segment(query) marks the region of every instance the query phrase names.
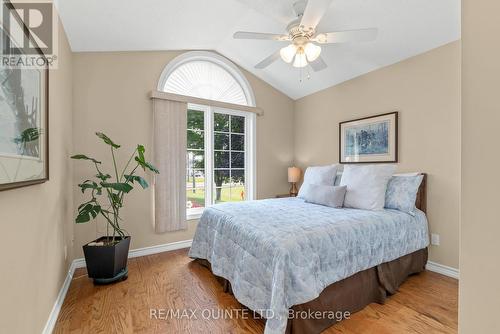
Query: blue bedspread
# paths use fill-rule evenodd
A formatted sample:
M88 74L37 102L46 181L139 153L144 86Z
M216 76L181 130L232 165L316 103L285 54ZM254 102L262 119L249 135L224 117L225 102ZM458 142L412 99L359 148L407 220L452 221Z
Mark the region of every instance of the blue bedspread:
M297 198L285 198L221 204L205 209L195 234L189 256L208 260L211 264L213 273L230 281L233 292L238 301L267 318L265 334L285 333L288 310L291 306L313 300L329 285L364 270L424 248L429 245L427 220L425 214L418 210L415 217L396 210L370 211L344 208L338 209L307 203Z

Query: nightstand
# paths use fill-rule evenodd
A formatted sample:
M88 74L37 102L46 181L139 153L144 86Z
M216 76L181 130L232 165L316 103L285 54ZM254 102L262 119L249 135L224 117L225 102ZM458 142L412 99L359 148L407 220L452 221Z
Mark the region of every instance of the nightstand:
M295 197L297 196L292 196L289 194L279 194L274 197L279 198L284 198L291 197Z

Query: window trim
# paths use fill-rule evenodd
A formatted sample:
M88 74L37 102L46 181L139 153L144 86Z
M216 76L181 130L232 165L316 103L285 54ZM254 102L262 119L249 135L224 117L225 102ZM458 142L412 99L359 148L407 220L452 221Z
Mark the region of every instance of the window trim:
M256 197L256 140L256 114L254 113L240 111L202 105L194 104L188 104L188 110L196 110L204 112L204 148L205 164L204 168L205 172L205 207L190 209L186 208L186 212L187 220L192 220L200 218L204 209L212 205L213 201L213 191L212 187L213 183L213 175L214 167L213 163L214 127L213 123L214 113L222 113L230 115L245 117L245 186L246 200L254 200Z
M163 92L166 83L171 74L179 67L187 63L194 61L207 61L219 66L231 75L241 87L245 95L247 101L247 105L254 107L256 106L255 97L250 84L239 68L236 65L226 58L214 52L206 51L189 51L178 56L169 62L163 70L158 81L157 90Z

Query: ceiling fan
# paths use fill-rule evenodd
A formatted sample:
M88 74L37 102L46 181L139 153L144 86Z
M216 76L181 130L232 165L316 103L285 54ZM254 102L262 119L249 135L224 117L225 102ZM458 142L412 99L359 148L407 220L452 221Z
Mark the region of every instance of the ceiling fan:
M324 69L328 66L321 57L321 45L328 44L350 42L363 42L375 40L377 35L377 28L372 28L355 30L320 33L315 30L323 16L330 6L332 0L301 0L293 4L294 10L298 17L290 22L286 28L287 34L281 34L250 32L243 32L241 31L234 33L233 38L242 39L273 40L279 42L291 42L289 45L278 50L258 63L254 68L261 69L265 68L280 58L287 63L291 63L295 67L301 68L310 65L316 72Z

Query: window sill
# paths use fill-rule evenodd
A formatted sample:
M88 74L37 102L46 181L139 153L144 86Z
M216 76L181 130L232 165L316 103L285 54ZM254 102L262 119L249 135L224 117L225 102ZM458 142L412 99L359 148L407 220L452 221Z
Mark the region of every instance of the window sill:
M197 213L187 214L186 219L186 220L190 221L188 220L196 220L200 218L202 214L202 212Z

